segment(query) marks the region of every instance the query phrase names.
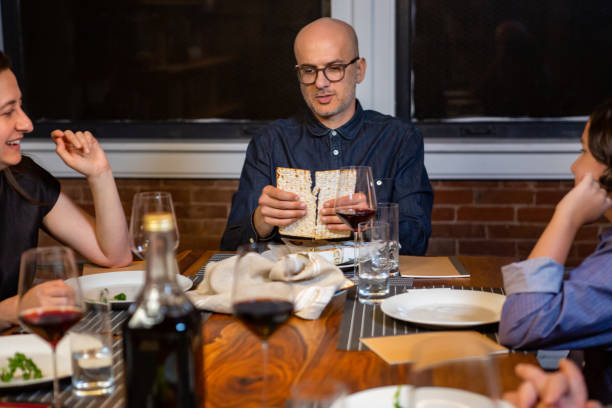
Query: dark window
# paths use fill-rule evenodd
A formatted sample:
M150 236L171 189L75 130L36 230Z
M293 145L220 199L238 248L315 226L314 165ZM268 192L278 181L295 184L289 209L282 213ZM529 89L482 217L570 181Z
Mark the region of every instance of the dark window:
M6 49L14 60L23 91L26 108L33 120L107 121L112 120L155 121L217 118L228 119L268 120L293 115L304 106L294 70L293 40L300 28L314 19L329 14L329 0L32 0L22 1L10 0L3 7L3 24Z
M554 118L553 122L562 123L564 117L588 115L594 107L612 96L612 3L608 0L512 0L474 0L466 1L444 0L398 0L398 115L418 121L439 122L448 119L476 117L533 118L533 122L546 118Z

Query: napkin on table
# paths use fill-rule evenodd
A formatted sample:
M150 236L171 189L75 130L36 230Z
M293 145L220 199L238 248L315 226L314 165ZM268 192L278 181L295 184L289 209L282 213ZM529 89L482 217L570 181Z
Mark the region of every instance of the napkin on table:
M299 317L305 319L317 319L331 299L336 291L348 282L341 270L321 256L314 253L304 254L288 254L280 256L277 260L269 254L252 254L245 255L250 257L249 264L251 272L248 278L261 290L261 285L270 287L270 293L274 292L275 281L289 282L293 286L294 294L294 313ZM206 270L205 278L195 290L186 293L197 308L215 312L232 314L231 294L237 255L219 262L210 262Z

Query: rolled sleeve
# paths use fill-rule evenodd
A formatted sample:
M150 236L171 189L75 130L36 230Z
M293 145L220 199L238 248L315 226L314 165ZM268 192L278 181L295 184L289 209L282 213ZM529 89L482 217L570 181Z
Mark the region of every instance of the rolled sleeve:
M536 292L559 293L563 280L564 267L550 258L545 257L541 257L514 263L502 267L502 271L504 286L507 295L511 295L517 293Z

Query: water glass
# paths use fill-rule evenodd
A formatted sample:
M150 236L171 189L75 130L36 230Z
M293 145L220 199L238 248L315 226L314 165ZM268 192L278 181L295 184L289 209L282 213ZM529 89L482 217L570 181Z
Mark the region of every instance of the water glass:
M399 251L400 247L399 238L399 205L396 203L377 203L377 209L376 220L379 221L389 223L390 252L391 264L390 276L399 276Z
M370 221L359 224L357 233L358 251L358 297L360 302L365 303L377 303L381 301L389 294L389 280L391 265L389 238L389 224L377 221Z
M71 330L70 336L72 368L73 368L72 383L73 393L78 396L94 396L110 394L114 389L114 378L112 366L112 339L110 311L110 304L106 302L90 302L83 320Z

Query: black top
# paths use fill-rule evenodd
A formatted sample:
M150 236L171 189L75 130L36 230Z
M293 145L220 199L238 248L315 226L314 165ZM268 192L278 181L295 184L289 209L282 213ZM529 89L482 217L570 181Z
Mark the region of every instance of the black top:
M305 117L280 120L273 122L252 139L248 147L238 190L233 199L231 211L221 243L222 250L235 250L238 245L259 239L252 224L252 215L258 204L258 199L264 186L276 184L276 168L280 166L314 171L338 169L343 166L354 165L372 166L377 202L399 202L399 230L402 254L423 255L426 251L431 230L431 215L433 194L424 164L424 149L422 136L411 123L370 110L364 110L357 101L355 115L338 129L329 129L319 122L309 110ZM278 236L276 231L269 239L277 240Z
M29 194L32 199L42 203L41 205L33 204L23 197L8 184L4 172L0 171L0 300L16 295L18 288L19 267L21 254L26 250L37 246L38 236L38 231L42 224L43 217L53 208L59 196L60 190L60 184L54 177L27 157L24 156L18 165L9 168L23 190Z

